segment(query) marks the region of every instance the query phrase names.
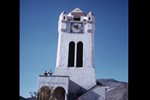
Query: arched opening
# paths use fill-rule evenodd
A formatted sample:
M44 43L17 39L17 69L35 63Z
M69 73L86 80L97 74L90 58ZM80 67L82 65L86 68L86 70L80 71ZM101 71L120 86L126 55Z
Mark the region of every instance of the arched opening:
M76 18L74 18L74 21L80 21L80 17Z
M76 63L76 67L82 67L83 65L83 43L82 42L78 42L77 45L77 54Z
M49 100L51 91L52 91L48 86L45 86L41 87L41 88L37 95L37 100Z
M90 20L91 20L90 16L89 19Z
M69 43L69 47L68 60L68 67L74 67L74 62L75 48L75 43L73 41Z
M57 87L54 91L55 99L58 100L65 100L65 89L62 87Z

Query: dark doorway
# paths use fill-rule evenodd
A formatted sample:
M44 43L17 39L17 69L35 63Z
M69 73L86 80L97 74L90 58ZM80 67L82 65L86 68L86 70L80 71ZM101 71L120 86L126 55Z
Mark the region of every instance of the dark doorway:
M65 100L65 91L63 87L57 87L54 91L55 99L58 100Z

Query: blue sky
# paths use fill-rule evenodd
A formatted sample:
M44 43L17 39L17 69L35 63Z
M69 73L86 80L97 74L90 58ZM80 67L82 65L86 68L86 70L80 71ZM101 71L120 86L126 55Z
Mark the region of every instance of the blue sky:
M24 97L29 97L29 91L36 91L37 89L38 75L43 73L46 70L50 70L55 71L56 61L58 34L57 27L58 29L58 19L61 12L64 11L67 13L69 13L76 8L80 8L83 12L88 13L91 11L94 13L96 20L96 28L94 40L95 42L95 58L94 56L95 66L96 78L111 78L121 81L128 82L128 0L20 0L20 95Z

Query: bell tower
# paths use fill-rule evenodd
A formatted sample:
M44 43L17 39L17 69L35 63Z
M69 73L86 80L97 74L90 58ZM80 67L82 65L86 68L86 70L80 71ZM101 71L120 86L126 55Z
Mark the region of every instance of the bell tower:
M77 8L68 14L65 12L64 11L60 14L58 24L58 39L57 56L56 67L55 71L55 75L65 76L69 76L70 81L69 86L69 91L73 92L77 92L80 88L87 90L96 85L95 73L94 62L94 40L95 22L95 18L91 11L87 15L78 8Z

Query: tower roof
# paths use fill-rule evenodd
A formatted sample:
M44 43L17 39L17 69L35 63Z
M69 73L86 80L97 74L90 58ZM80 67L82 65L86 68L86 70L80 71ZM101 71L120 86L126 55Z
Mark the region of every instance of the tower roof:
M89 15L94 15L90 10Z
M63 12L62 11L60 15L63 15L67 13L64 11Z
M75 16L73 15L78 16L76 15L81 16L82 15L83 16L87 15L83 12L81 12L83 11L78 8L76 8L67 15L71 16L71 15Z
M60 14L66 14L66 12L64 11Z
M83 13L79 8L75 8L71 13Z

